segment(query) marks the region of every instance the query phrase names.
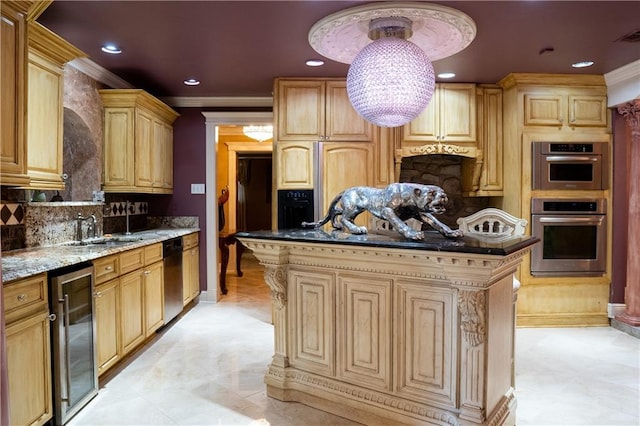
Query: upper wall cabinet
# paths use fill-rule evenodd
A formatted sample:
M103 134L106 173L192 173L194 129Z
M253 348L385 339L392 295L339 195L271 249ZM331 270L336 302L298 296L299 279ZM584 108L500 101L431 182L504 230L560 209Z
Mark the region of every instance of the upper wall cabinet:
M85 54L37 22L31 21L28 25L28 103L27 126L27 172L30 178L29 188L42 189L64 189L63 172L63 96L64 64Z
M0 72L0 111L1 115L0 138L0 180L2 185L11 185L20 186L29 184L29 178L27 174L27 150L25 138L26 89L27 49L27 13L33 2L21 1L4 1L0 2L1 19L0 42L1 49Z
M329 79L309 80L290 78L275 80L275 96L276 104L274 109L277 113L277 141L371 141L373 132L373 125L362 118L353 108L348 98L345 79Z
M173 123L179 114L156 98L140 89L109 89L99 91L103 101L104 109L104 167L103 190L107 192L128 192L169 194L173 192Z
M476 84L463 84L449 83L447 84L437 84L431 101L424 111L414 120L403 127L403 141L418 142L435 142L463 144L476 144L477 140L476 111Z
M511 74L498 83L507 89L517 85L520 93L519 106L522 112L522 118L521 125L570 131L576 128L605 128L609 127L607 108L606 86L602 84L602 76L580 76L576 79L566 75Z

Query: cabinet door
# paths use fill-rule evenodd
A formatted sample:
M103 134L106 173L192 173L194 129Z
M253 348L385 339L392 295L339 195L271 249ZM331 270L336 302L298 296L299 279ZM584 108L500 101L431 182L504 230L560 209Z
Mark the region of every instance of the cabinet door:
M467 142L475 145L477 141L476 104L476 88L475 84L440 84L439 91L439 126L440 140L447 143L462 142Z
M325 111L325 81L279 80L277 84L277 141L320 141L324 135Z
M64 183L62 177L63 158L62 79L62 69L52 62L33 53L29 53L28 94L28 129L27 133L28 159L27 163L28 173L31 179L30 187L44 189L64 189Z
M139 187L153 187L154 179L152 166L154 155L154 149L156 149L154 137L154 121L151 115L141 110L136 111L135 134L135 184Z
M277 177L277 189L313 189L313 146L311 142L278 142L276 145L276 167L274 171Z
M607 105L607 101L606 96L588 95L569 95L568 99L569 113L569 126L594 127L606 127L608 122Z
M346 86L346 81L326 81L326 119L325 136L324 140L329 141L362 141L367 142L371 141L373 132L373 124L367 121L358 114L353 107L348 97Z
M9 390L9 407L12 424L19 425L38 425L43 424L52 417L50 326L48 312L44 311L25 319L14 322L6 327L6 350Z
M337 283L338 293L336 321L342 328L337 331L338 376L347 381L388 391L391 390L392 340L392 304L392 283L390 279L381 279L375 276L355 276L340 274Z
M190 250L190 271L191 295L191 299L195 298L199 295L200 291L199 272L199 247L195 247Z
M398 282L396 287L394 316L394 342L393 347L397 349L397 355L394 387L398 395L430 403L436 402L451 405L456 405L456 382L457 360L455 352L457 331L453 326L457 321L453 295L450 290L431 287L427 290L423 284L409 282Z
M323 209L325 212L336 195L347 188L355 186L371 186L373 181L373 146L369 143L321 143L321 162L322 172L321 185ZM365 214L359 216L356 222L360 225L366 224Z
M191 260L191 250L184 250L182 254L182 268L183 290L183 306L186 306L192 299L192 283Z
M29 183L29 179L27 175L27 154L25 137L26 93L26 77L27 59L26 48L27 44L26 35L25 13L16 9L6 1L0 2L2 17L0 24L0 41L1 55L0 68L1 72L0 87L0 123L0 147L1 165L0 169L2 185L25 185Z
M122 355L126 354L145 340L143 296L144 292L144 282L142 271L136 271L121 277L120 282L121 325Z
M121 350L120 341L120 318L119 309L120 305L119 280L117 279L96 287L95 304L96 312L95 316L96 322L96 340L97 352L98 374L101 375L106 371L120 359Z
M151 335L164 324L164 301L163 278L163 266L162 262L157 262L144 268L144 295L145 317L145 336L147 337Z
M290 323L294 327L290 362L292 366L305 370L331 376L335 375L334 338L335 334L333 328L335 311L334 306L334 293L335 279L333 273L319 272L312 272L308 270L300 271L294 269L289 271L289 280L288 299L292 308L288 313L294 316Z
M436 89L431 100L425 109L412 121L404 126L403 127L403 140L408 141L433 142L438 141L440 135L438 119L439 99L439 92L436 84Z
M566 108L564 104L564 98L561 94L548 93L550 94L524 94L524 125L531 126L551 126L562 127L565 118L563 112Z
M107 190L109 187L130 188L134 188L134 110L131 108L123 108L112 107L105 108L104 115L105 119L104 123L105 131L104 138L105 142L104 151L104 186Z

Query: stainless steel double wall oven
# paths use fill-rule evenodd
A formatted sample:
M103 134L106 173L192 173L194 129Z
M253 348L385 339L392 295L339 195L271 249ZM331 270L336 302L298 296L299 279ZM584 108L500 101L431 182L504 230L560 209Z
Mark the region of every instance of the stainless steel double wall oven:
M608 144L601 142L588 143L544 142L533 142L532 189L542 191L550 191L555 197L533 197L531 204L532 234L541 239L540 243L533 246L531 253L531 274L535 276L600 276L606 272L607 232L606 214L607 210L606 200L602 195L587 198L575 196L577 190L588 191L598 194L608 187Z

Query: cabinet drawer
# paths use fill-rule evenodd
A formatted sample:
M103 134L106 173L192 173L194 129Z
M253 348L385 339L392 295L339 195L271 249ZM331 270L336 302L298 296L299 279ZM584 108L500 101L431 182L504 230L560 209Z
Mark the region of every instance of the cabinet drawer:
M195 246L198 245L199 239L199 234L197 233L194 233L183 236L183 249L187 249Z
M144 247L144 261L145 265L149 265L158 261L162 260L163 250L162 243L155 244Z
M116 277L120 274L119 267L119 256L114 255L98 259L93 262L94 266L95 279L95 283L97 284L105 282Z
M45 310L48 303L47 286L47 278L46 274L41 274L34 277L6 284L3 289L5 313L5 321L9 323L16 319L26 316L44 306Z
M120 254L120 270L121 274L127 273L143 267L144 265L144 248L140 248L127 251Z

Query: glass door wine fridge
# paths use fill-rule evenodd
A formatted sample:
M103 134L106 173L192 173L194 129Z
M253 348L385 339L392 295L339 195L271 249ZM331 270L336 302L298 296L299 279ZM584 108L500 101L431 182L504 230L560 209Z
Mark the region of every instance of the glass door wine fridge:
M50 293L51 297L50 304L51 309L56 318L51 329L52 335L52 362L54 389L54 412L56 425L63 425L98 393L98 380L96 362L94 307L94 268L88 263L54 271L49 274Z

